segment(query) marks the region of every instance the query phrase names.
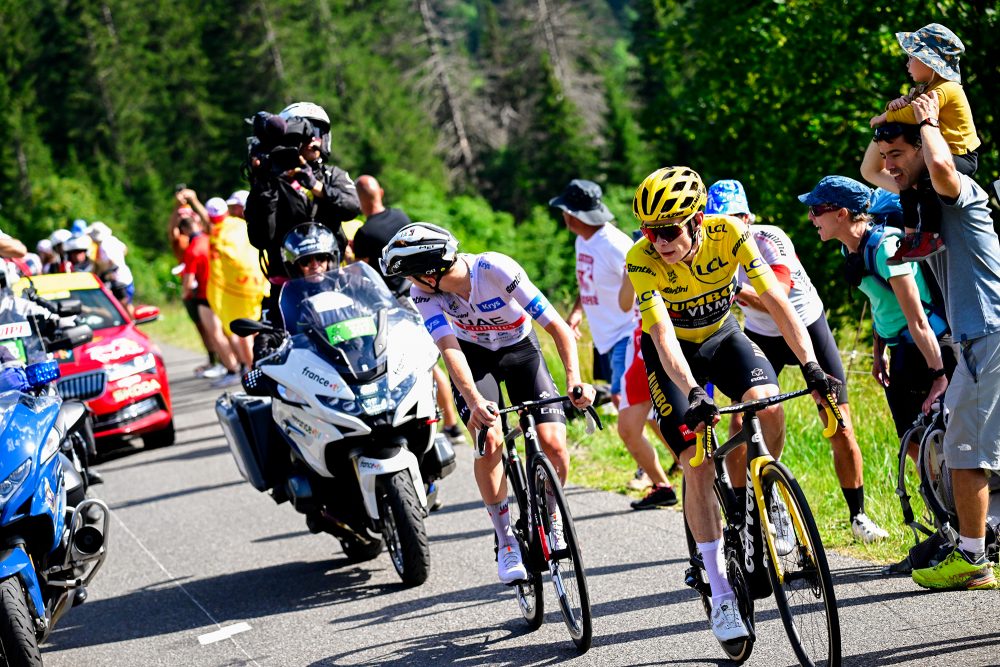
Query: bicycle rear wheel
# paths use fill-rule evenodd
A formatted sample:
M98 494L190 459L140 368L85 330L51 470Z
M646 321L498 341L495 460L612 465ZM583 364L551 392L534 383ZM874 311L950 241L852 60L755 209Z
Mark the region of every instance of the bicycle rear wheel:
M538 630L544 619L544 599L542 585L542 575L536 566L535 549L531 549L537 538L531 534L529 527L529 509L527 497L527 484L523 467L519 463L513 464L504 455L504 463L512 489L518 514L512 517L512 526L522 551L522 559L528 571L528 581L514 585L516 599L522 615L527 622L531 630Z
M549 461L538 456L532 463L532 489L542 524L539 537L545 544L550 574L562 614L571 637L579 652L584 653L589 649L592 638L591 611L586 577L573 520L558 479ZM557 512L561 520L561 534L553 529L552 516ZM551 499L546 490L547 486L551 492Z
M762 531L768 546L768 570L781 619L795 654L803 665L839 665L841 661L841 642L838 612L832 580L824 550L816 525L804 495L797 482L785 466L777 462L769 462L762 470L763 497L767 506L766 518L772 529Z

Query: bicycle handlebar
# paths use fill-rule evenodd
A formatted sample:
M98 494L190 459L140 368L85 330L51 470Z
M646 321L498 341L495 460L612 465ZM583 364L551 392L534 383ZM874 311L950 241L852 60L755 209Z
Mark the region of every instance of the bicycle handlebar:
M811 393L809 388L734 404L719 409L719 414L748 413L753 413L776 404ZM714 428L706 423L704 433L696 433L696 451L690 462L691 467L698 467L710 456L715 444ZM827 425L822 433L824 437L829 438L835 433L838 427L844 428L843 417L835 400L829 393L823 406L827 414Z
M565 402L570 400L569 395L564 395L542 399L526 401L520 404L511 406L494 411L493 406L489 407L490 412L497 416L501 416L513 412L519 412L523 410L532 410L539 407L555 403ZM477 449L480 454L484 453L488 428L480 428L477 437ZM599 429L603 430L603 425L598 414L591 404L585 408L586 413L593 419ZM579 398L582 394L582 388L576 386L573 390L574 397Z

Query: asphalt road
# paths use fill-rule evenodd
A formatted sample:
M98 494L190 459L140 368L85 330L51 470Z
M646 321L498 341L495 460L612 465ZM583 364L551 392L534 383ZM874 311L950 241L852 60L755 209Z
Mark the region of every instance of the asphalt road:
M623 496L576 487L568 491L584 550L594 614L594 647L577 657L547 586L545 625L528 633L510 590L497 582L490 525L472 480L470 448L459 449L459 469L443 483L446 507L426 520L432 548L432 574L422 587L403 589L385 553L370 563L349 565L332 536L309 534L302 518L287 504L280 506L242 481L214 416L215 392L191 374L198 360L190 353L167 348L179 442L174 447L155 451L124 449L99 467L107 482L95 489L113 510L108 560L90 589L89 601L67 614L42 650L49 666L200 665L485 665L572 663L581 665L726 664L693 593L682 584L686 555L681 514L671 511L632 513ZM846 664L1000 664L1000 591L927 594L905 577L885 577L878 566L830 555L839 602ZM783 665L796 663L772 602L758 606L758 641L748 665Z

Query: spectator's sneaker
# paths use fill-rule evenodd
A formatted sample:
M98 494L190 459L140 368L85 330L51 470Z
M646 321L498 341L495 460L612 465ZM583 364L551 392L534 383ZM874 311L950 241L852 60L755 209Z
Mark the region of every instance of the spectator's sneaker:
M918 234L905 234L900 242L896 252L890 257L886 261L889 266L901 265L905 261L904 256L911 251L915 245Z
M516 542L512 544L505 544L500 546L497 554L498 568L498 573L500 581L505 584L510 584L527 579L527 572L522 560L521 553L519 545Z
M213 388L226 388L241 384L241 374L238 372L228 372L214 381L209 385Z
M654 485L643 499L634 501L630 504L633 510L640 510L660 508L676 505L678 501L675 491L670 485Z
M628 481L626 485L629 490L641 491L650 488L652 485L652 481L642 468L640 467L636 469L633 477Z
M740 615L734 598L725 598L715 605L713 600L712 623L712 632L720 642L728 642L738 640L750 636Z
M993 589L997 588L997 581L992 563L983 556L974 562L970 561L969 556L956 546L943 561L931 567L912 570L913 581L921 587L932 589L959 590L974 590Z
M773 489L768 504L768 515L771 531L778 556L785 556L792 552L796 544L796 538L793 525L786 505L780 493Z
M217 379L227 374L228 371L224 365L218 363L213 366L203 369L200 375L196 374L199 377L206 379Z
M913 243L911 249L903 255L903 261L910 262L917 262L922 261L939 253L946 249L944 242L939 235L925 232L914 234L917 237Z
M458 445L466 445L466 440L459 425L456 424L449 427L443 427L442 432L448 440L453 446Z
M852 531L856 540L868 544L888 538L888 533L865 514L862 513L855 516L852 520Z

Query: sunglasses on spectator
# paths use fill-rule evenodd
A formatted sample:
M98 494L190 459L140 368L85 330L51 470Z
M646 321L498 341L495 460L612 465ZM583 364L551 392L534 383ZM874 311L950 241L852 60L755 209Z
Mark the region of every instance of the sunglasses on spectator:
M886 123L876 128L874 134L873 141L877 142L882 141L891 141L902 135L904 131L904 127L899 123Z
M300 259L295 262L301 268L305 268L313 264L326 263L330 261L332 256L324 254L320 255L311 255Z
M818 217L826 213L838 210L843 207L832 204L820 204L822 205L809 206L809 212L814 217Z

